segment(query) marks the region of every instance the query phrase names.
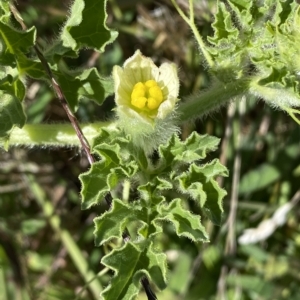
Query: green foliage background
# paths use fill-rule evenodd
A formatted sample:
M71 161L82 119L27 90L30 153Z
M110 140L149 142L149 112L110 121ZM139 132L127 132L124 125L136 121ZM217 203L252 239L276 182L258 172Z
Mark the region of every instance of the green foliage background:
M246 103L239 101L191 124L183 124L181 138L198 139L191 131L221 137L221 147L206 158L213 165L218 157L230 170L229 177L218 180L229 194L223 199L224 212L221 226L214 225L193 198L184 204L191 212L191 223L196 229L193 236L187 236L174 219L175 231L171 223L164 223L165 236L160 237L159 246L167 255L156 257L152 244L146 250L129 243L122 248L133 261L140 253L168 264L167 288L157 295L159 299L220 299L225 296L229 299L299 299L299 260L300 248L299 214L296 206L289 215L286 223L275 231L266 241L253 245L238 245L237 238L245 229L255 227L263 220L270 218L276 209L290 200L300 187L300 127L285 113L272 109L257 98L266 95L264 90L248 94ZM110 282L113 272L104 267L118 269L118 261L108 255L101 266L100 259L115 246L107 237L119 238L126 224L111 217L101 195L94 196L99 205L81 212L80 183L77 177L88 169L88 163L78 149L36 148L12 148L7 152L0 152L0 299L92 299ZM120 33L115 42L107 45L103 55L85 48L76 55L77 48L91 46L103 51L102 35L94 40L99 43L91 45L83 38L80 45L75 43L71 36L76 33L77 18L66 20L70 5L67 1L18 1L18 7L28 27L36 26L39 41L44 47L46 58L54 51L59 54L50 63L60 71L56 74L70 104L82 122L107 121L112 117L113 99L109 77L114 64L121 64L138 48L147 56L152 57L158 65L168 59L179 66L181 83L180 96L183 100L201 90L206 90L214 84L206 66L202 60L189 29L169 1L108 1L108 25ZM209 40L214 47L219 62L212 72L221 82L235 80L251 72L247 60L249 56L256 61L265 79L257 84L292 92L298 89L298 83L287 70L282 73L283 66L292 66L296 71L299 63L284 55L285 48L299 41L287 40L284 31L278 37L283 55L275 62L269 61L270 51L252 52L245 43L252 30L250 14L243 17L246 36L241 37L226 15L226 2L217 13L216 1L194 1L197 27L203 36L212 36ZM1 83L7 93L1 97L2 105L9 107L19 118L10 121L21 126L25 123L22 106L11 95L11 90L23 101L28 123L40 123L67 122L65 115L47 82L29 79L25 82L14 73L10 74L9 81ZM44 74L41 65L30 61L20 53L15 53L24 64L19 66L38 79ZM13 48L20 43L25 50L35 36L34 30L30 29L12 42ZM182 204L176 198L171 204L159 206L159 214L167 216L171 210L182 211ZM235 235L231 237L226 220L233 211L232 198L237 192L238 198L236 216L232 219ZM233 70L224 68L224 61L230 65L237 53L246 68ZM201 227L192 213L200 214L203 228L209 235L209 243L191 243L191 240L206 240ZM188 178L179 177L175 179L183 194L191 191L186 189ZM125 216L128 208L120 201L115 201L113 208ZM211 25L216 15L228 21L224 28L215 21L215 36ZM157 176L156 186L167 191L170 184ZM96 239L98 248L94 246L94 217L101 236ZM63 27L63 44L52 43ZM99 151L99 156L116 149L113 144ZM5 121L0 128L1 136L10 129ZM8 55L1 64L14 65L12 57ZM238 49L232 49L231 39L239 39ZM237 7L246 7L250 1L236 1ZM9 29L1 22L0 30L10 36ZM167 165L176 162L175 156L165 158ZM155 188L146 185L142 190L145 195ZM162 278L156 285L164 289L166 279ZM120 166L119 155L107 155L119 160L111 163ZM140 223L127 228L135 232L136 225L143 234ZM98 271L102 272L97 280L88 283ZM113 41L117 33L104 31ZM5 0L0 10L5 18ZM136 166L132 166L125 172L136 172ZM87 66L96 68L88 71L81 71ZM84 254L86 266L78 257ZM226 282L224 291L217 284ZM147 299L142 290L139 299ZM274 28L269 25L270 39ZM25 96L24 82L29 90ZM75 80L70 89L69 80ZM75 9L82 9L79 2ZM274 87L274 81L282 83ZM84 200L86 207L92 205ZM238 173L238 182L233 181ZM74 101L81 96L81 102ZM289 6L284 4L286 13ZM133 284L129 288L137 290Z

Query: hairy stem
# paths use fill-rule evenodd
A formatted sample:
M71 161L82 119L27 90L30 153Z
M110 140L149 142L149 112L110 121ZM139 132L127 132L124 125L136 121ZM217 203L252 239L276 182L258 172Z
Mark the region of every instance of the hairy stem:
M189 0L189 5L190 15L189 19L184 13L177 3L176 0L171 0L171 1L173 5L176 9L179 14L187 24L188 24L192 31L199 46L200 50L202 53L207 63L210 67L212 67L214 63L209 53L206 48L207 48L196 26L194 16L194 11L193 0Z
M9 138L9 146L43 147L47 146L54 147L80 147L80 142L71 124L27 124L22 129L15 127L12 131ZM82 131L86 138L89 143L92 143L93 139L99 134L101 128L109 123L98 122L97 123L81 125Z
M214 111L224 105L233 98L239 96L243 94L247 91L249 84L249 80L237 80L233 82L226 84L220 82L216 83L208 90L204 92L194 96L189 97L186 102L180 105L178 111L179 111L180 119L183 122L189 121L203 116L208 114Z

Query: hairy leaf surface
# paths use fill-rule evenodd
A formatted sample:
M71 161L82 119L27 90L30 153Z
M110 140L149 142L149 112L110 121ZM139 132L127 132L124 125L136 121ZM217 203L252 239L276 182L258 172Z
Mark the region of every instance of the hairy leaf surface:
M106 25L106 20L107 16L106 11L106 0L100 2L97 0L75 0L71 9L71 14L63 28L61 38L64 46L73 50L76 51L83 47L92 48L102 52L107 44L113 42L118 35L116 31L109 30Z
M143 242L134 244L130 242L119 249L114 250L103 258L101 262L106 266L115 271L115 275L109 285L102 294L103 300L130 300L135 298L140 289L140 285L139 280L145 276L149 279L160 289L164 289L166 286L166 255L162 253L157 253L153 248L152 243L147 243Z

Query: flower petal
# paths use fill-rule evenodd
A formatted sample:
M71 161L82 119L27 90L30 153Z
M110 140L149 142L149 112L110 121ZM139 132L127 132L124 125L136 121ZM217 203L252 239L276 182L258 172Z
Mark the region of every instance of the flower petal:
M168 94L168 96L172 96L172 97L177 99L179 92L179 81L177 72L177 68L175 64L165 63L159 67L160 74L158 82L163 82L164 88L163 92L165 92L165 89Z
M115 101L117 106L116 110L119 118L119 126L123 128L126 133L131 135L133 143L143 148L148 152L154 149L160 144L166 141L173 133L177 131L175 110L179 92L179 81L175 64L165 63L158 68L151 59L144 56L137 50L134 55L125 61L123 68L116 66L113 69L113 76L115 84ZM140 84L141 94L138 89ZM136 92L132 92L136 86ZM144 87L145 86L144 92L142 93Z

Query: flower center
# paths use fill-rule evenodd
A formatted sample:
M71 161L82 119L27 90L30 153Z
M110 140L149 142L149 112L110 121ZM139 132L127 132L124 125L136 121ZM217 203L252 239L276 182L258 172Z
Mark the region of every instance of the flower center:
M154 80L149 80L145 82L140 82L136 83L131 94L131 104L135 107L141 109L145 109L154 110L158 108L159 106L163 101L163 95L161 89L157 84L158 83Z

